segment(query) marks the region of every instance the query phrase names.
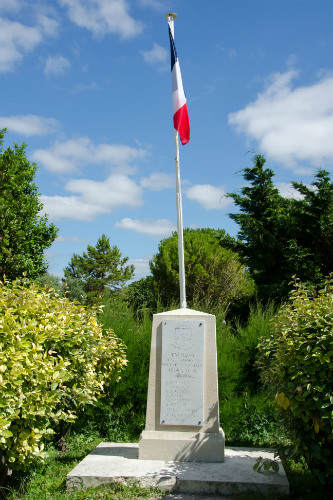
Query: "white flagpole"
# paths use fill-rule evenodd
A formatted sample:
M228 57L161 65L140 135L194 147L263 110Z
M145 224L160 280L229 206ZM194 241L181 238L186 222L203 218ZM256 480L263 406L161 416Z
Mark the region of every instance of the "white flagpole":
M176 197L177 219L178 248L179 272L180 298L181 309L187 307L186 299L185 276L184 251L183 230L182 208L181 189L180 173L179 160L179 148L178 133L176 129L174 130L175 150L176 181ZM173 38L174 38L174 20L178 15L173 13L168 13L166 17L168 21Z

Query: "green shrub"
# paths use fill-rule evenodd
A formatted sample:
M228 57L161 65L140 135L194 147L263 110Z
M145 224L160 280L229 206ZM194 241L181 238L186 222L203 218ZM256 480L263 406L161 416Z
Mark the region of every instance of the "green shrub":
M262 384L259 378L259 370L256 365L256 361L259 353L258 350L259 339L268 337L270 330L270 321L274 314L275 308L273 303L263 306L259 303L251 305L248 319L246 324L242 324L236 321L234 326L224 320L227 312L220 309L216 311L217 331L217 345L218 365L219 387L220 397L221 401L232 399L242 395L244 391L250 395L255 394L262 389Z
M101 327L97 322L96 312L55 294L51 291L41 291L35 283L17 282L0 284L0 453L7 464L14 468L25 466L37 458L43 458L43 438L51 434L62 424L74 421L78 410L88 404L94 403L103 392L105 386L118 378L121 370L126 364L124 344L114 336L111 330L103 332Z
M272 323L272 331L270 337L262 342L260 348L260 365L262 379L275 396L276 405L295 446L295 452L303 455L310 468L321 481L328 484L333 482L333 319L333 290L329 282L325 289L313 296L305 286L296 281L294 290L288 303L282 307Z
M184 255L186 279L186 293L188 306L193 308L193 303L207 300L211 303L226 306L234 305L238 303L247 303L255 293L255 287L254 282L238 254L230 248L232 238L226 234L224 230L216 230L208 228L192 229L184 228ZM178 248L178 237L175 231L172 236L161 240L158 250L150 262L150 269L158 291L160 300L163 305L168 306L173 302L179 302L179 271ZM227 240L229 246L224 246L220 243Z
M143 316L148 309L151 312L156 312L157 306L157 290L156 284L151 275L147 276L142 278L129 284L126 290L128 303L132 307L134 315L139 318Z
M252 304L246 325L235 321L233 326L224 320L226 312L220 309L215 311L217 326L217 349L221 424L226 436L227 445L242 446L275 446L277 442L278 428L276 412L268 398L267 392L263 391L263 387L258 374L259 370L256 364L258 353L259 338L269 336L269 323L274 313L274 304L268 304L265 308L260 304Z
M272 406L271 402L265 394L252 395L245 391L239 397L235 395L232 399L223 401L220 408L221 425L225 433L227 445L237 446L276 447L281 437L281 430L277 420L276 410Z
M91 431L98 432L103 440L118 442L132 442L138 440L141 432L144 428L147 398L150 350L152 327L151 314L143 309L140 320L128 305L126 294L121 292L110 297L104 302L105 306L102 313L98 315L98 320L104 329L111 329L117 332L117 336L127 345L126 354L128 364L118 384L107 384L105 390L107 397L101 399L92 407L83 409L79 414L77 419L73 426L73 432L82 432Z

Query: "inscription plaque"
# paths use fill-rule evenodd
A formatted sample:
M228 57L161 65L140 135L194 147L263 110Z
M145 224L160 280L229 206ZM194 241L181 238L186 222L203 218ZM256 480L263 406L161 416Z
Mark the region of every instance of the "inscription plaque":
M204 321L185 321L167 320L162 322L162 346L161 381L161 400L160 423L166 425L190 425L199 426L203 425L203 417L204 357Z

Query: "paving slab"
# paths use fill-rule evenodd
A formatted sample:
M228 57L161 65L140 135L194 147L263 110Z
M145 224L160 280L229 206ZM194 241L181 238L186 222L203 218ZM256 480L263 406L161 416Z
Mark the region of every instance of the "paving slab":
M143 487L155 486L174 494L229 496L245 492L255 492L265 495L274 494L281 495L289 493L289 484L281 462L279 460L279 472L270 471L254 472L253 467L259 457L270 459L274 459L274 450L254 448L225 447L225 461L221 463L187 462L144 460L138 460L138 443L101 443L67 475L67 491L74 491L107 483L120 482L128 484L137 482Z

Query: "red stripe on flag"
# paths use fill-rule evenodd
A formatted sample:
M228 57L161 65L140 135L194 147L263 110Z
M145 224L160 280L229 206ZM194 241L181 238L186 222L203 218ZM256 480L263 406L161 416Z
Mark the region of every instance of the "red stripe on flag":
M176 111L173 117L174 123L174 128L178 131L182 145L183 145L187 144L190 140L190 130L189 119L187 106L186 102L183 106Z

